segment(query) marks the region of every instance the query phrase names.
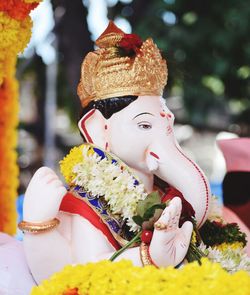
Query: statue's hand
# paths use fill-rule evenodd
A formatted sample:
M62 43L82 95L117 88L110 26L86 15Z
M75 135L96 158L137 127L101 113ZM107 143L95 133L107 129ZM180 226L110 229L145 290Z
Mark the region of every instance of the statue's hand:
M55 218L59 210L60 205L63 197L66 193L66 189L63 185L54 171L47 167L42 167L36 171L29 184L25 194L24 203L24 221L37 222L46 221Z
M152 240L150 246L150 254L152 259L157 266L166 266L171 265L175 266L179 264L185 257L189 247L193 226L191 222L187 220L179 229L179 221L181 213L182 207L181 198L176 197L171 200L170 204L163 212L157 223L163 226L166 225L166 229L155 229Z

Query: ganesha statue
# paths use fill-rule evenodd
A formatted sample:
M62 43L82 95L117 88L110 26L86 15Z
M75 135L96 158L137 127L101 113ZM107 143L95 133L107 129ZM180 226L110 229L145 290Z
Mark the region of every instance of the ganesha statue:
M69 264L93 262L113 257L113 260L128 259L138 266L153 264L158 267L177 266L182 263L187 255L194 227L199 229L206 220L210 204L210 188L206 177L197 164L187 157L175 139L173 128L174 116L167 106L162 96L167 80L167 66L152 38L142 42L136 34L126 34L110 22L109 26L96 41L97 49L86 56L82 64L78 92L82 107L82 115L78 125L85 142L79 147L75 147L61 162L61 170L68 186L68 190L53 170L46 167L40 168L32 178L25 194L23 220L18 226L24 233L24 248L28 264L33 276L37 283ZM191 218L182 218L183 207L189 208Z

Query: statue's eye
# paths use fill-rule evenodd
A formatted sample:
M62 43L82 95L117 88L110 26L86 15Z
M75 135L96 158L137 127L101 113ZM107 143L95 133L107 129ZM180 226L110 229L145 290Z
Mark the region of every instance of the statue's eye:
M152 126L149 122L143 121L144 122L140 122L137 124L139 129L145 130L149 130L153 127Z

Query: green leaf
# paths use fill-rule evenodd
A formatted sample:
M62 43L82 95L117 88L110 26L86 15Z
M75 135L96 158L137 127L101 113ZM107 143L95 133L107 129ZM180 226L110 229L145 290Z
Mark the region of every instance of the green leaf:
M156 210L159 209L165 209L166 205L165 203L160 203L162 204L158 204L154 205L147 209L143 216L143 221L147 221L154 216Z
M134 222L140 226L142 226L143 221L144 221L142 217L138 215L134 216L132 218Z
M151 207L157 204L160 204L161 202L161 198L158 192L156 191L155 191L151 193L145 198L147 199L138 202L137 208L136 210L138 215L143 216L144 216L145 212Z

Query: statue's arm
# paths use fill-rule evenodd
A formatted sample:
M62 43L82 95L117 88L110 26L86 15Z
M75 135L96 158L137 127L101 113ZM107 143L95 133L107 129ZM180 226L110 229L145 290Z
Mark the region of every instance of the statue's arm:
M37 283L41 282L44 279L46 279L54 273L59 271L66 265L72 263L72 256L70 244L59 232L56 228L55 230L49 232L38 234L30 234L26 233L24 237L24 246L25 254L29 267L34 278Z
M25 232L24 237L24 249L28 264L33 276L37 282L47 278L55 272L60 270L63 266L72 263L72 255L70 241L70 217L68 216L62 219L59 213L59 208L62 200L67 191L58 177L52 170L46 167L42 167L35 173L30 182L25 194L23 212L23 220L29 224L36 223L44 224L42 223L58 218L60 222L59 226L46 232L33 233ZM69 236L62 235L62 232L67 232ZM63 229L67 224L68 228Z

